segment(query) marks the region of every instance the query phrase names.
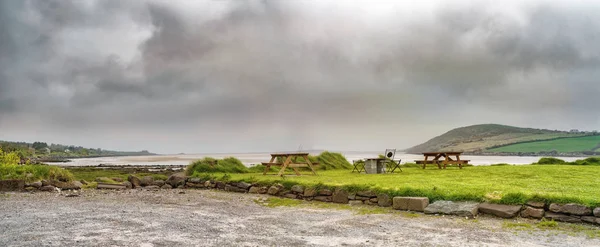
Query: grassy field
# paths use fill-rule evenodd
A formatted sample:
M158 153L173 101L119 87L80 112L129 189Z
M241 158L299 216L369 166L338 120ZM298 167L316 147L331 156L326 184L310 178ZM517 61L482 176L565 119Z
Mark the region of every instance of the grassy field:
M289 187L294 184L302 184L308 186L341 186L351 191L370 189L400 196L425 196L433 200L447 200L462 201L466 200L489 201L510 204L524 203L528 200L542 200L548 202L571 202L582 203L592 206L600 205L600 175L600 166L537 165L509 166L488 166L468 167L464 169L450 168L443 170L435 168L422 169L418 168L403 168L404 172L393 174L362 174L352 173L348 170L320 171L317 176L308 175L299 177L291 175L282 178L272 175L263 175L259 173L227 174L210 174L218 179L224 177L234 181L242 180L267 184L277 182Z
M494 152L530 152L551 151L555 150L559 152L574 152L591 151L600 150L600 135L596 136L590 136L558 139L554 140L515 144L492 149L487 151Z

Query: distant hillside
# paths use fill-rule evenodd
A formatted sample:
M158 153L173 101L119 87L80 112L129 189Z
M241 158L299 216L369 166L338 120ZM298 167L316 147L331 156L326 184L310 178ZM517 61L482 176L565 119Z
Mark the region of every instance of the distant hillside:
M117 156L153 155L151 153L145 150L139 151L120 151L106 150L98 148L85 148L80 146L56 144L48 144L45 142L36 142L32 143L22 142L0 141L0 149L7 152L17 152L21 158L40 158L44 160L49 159L73 158L86 157Z
M491 152L487 149L491 149L518 143L528 143L546 140L550 140L571 137L579 137L593 134L578 132L574 133L562 131L527 128L522 128L510 126L494 124L483 124L457 128L424 143L405 150L410 153L416 153L432 151L459 151L471 153L482 153ZM510 150L513 152L519 148Z

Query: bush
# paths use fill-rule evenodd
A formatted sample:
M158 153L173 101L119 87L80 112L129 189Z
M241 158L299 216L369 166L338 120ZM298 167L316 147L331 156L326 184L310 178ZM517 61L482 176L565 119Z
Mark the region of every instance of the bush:
M245 173L249 172L249 169L243 165L241 161L236 158L230 157L220 160L208 157L201 160L196 161L190 164L186 169L186 175L191 176L200 176L200 173Z
M557 164L564 164L568 163L564 161L564 160L551 157L543 157L545 158L541 158L537 163L538 164L548 165Z
M38 181L43 179L52 180L66 181L71 181L74 179L73 175L69 171L59 167L46 165L0 165L0 179L21 179L29 182Z

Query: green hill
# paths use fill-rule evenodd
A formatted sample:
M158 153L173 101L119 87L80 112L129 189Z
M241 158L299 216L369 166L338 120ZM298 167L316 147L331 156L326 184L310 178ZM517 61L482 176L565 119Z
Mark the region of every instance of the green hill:
M563 138L552 140L521 143L503 146L496 148L489 149L488 152L508 152L512 153L517 152L556 152L560 153L581 152L600 152L600 135L595 135L591 136L577 137L567 138Z
M572 133L564 131L515 127L495 124L483 124L457 128L424 143L405 150L410 153L415 153L435 151L459 151L471 153L486 153L495 150L503 150L499 147L506 148L506 152L532 152L536 152L534 148L529 149L526 151L520 149L526 146L507 149L508 145L521 143L530 145L537 142L564 138L583 137L592 133ZM588 145L582 148L575 148L577 152L589 151L591 148L587 149ZM496 152L505 152L505 151L493 151ZM554 148L550 150L558 150ZM538 151L545 151L540 149Z

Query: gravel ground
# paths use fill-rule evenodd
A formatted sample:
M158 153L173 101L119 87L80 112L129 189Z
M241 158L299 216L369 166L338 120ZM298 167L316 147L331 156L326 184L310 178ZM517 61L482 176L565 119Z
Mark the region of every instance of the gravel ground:
M269 208L255 204L254 199L267 197L263 195L242 194L201 190L184 190L145 191L139 190L117 191L103 191L89 190L76 197L70 197L57 193L14 193L0 194L0 246L600 246L600 240L587 238L585 234L577 232L531 230L521 231L502 228L503 220L489 217L479 217L476 221L457 217L447 217L405 213L358 215L352 210L330 209L319 209L312 207L287 207Z

